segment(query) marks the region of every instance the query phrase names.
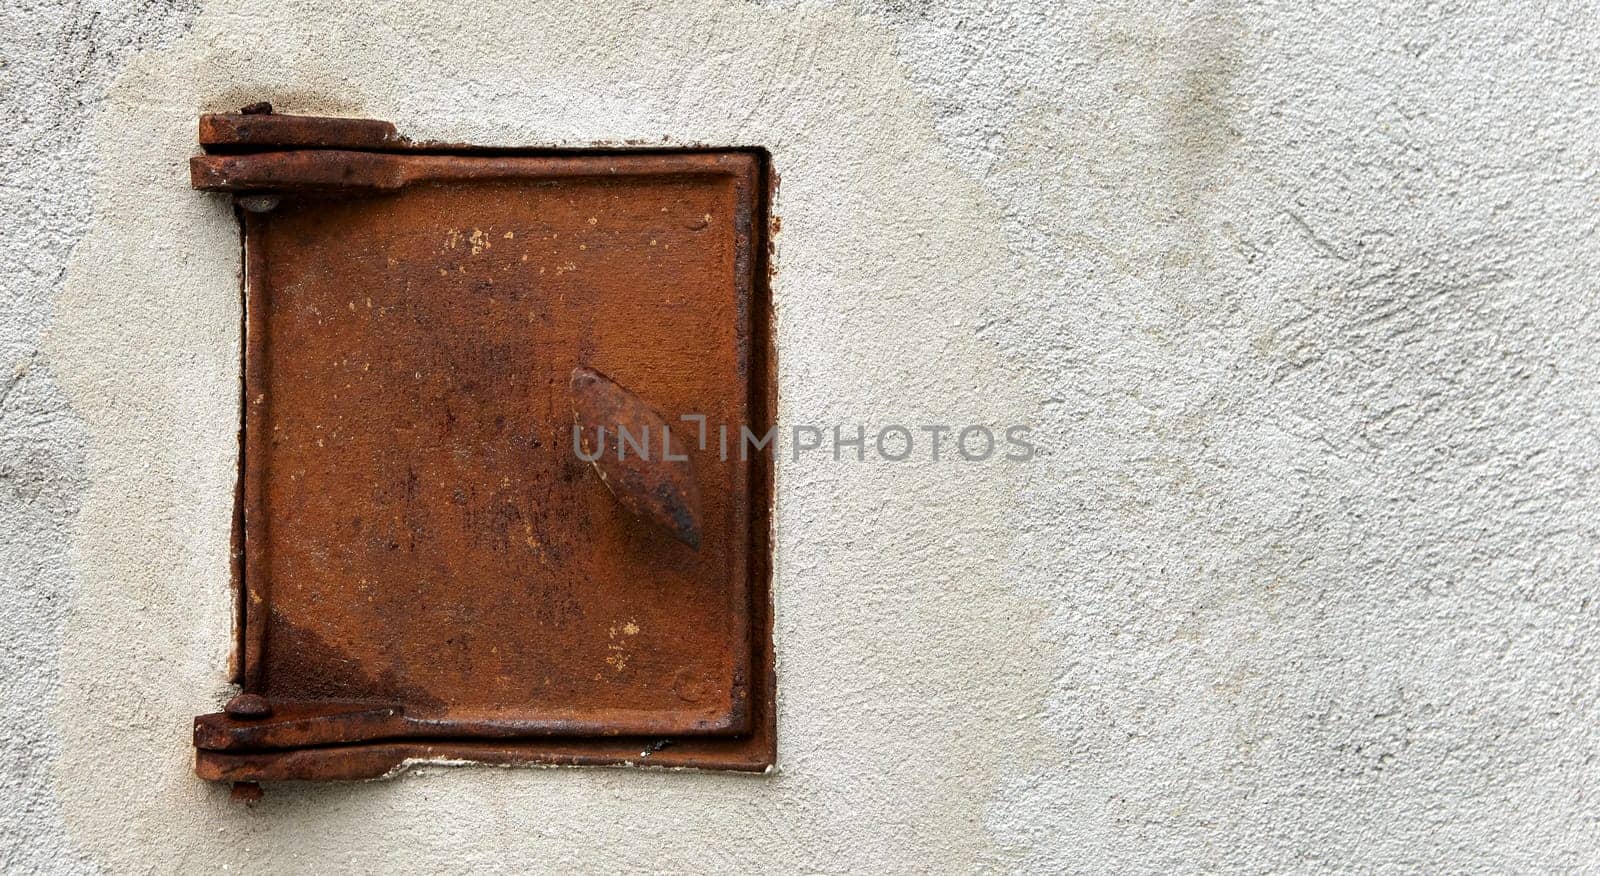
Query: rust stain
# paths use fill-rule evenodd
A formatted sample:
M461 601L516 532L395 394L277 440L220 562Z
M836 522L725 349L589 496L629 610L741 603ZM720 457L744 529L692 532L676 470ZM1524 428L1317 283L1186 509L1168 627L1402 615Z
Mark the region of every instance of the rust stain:
M422 687L408 682L400 665L390 664L378 669L372 662L359 659L307 628L274 611L268 624L269 640L267 651L274 656L263 687L267 699L278 704L287 701L337 701L355 699L401 702L429 712L443 712L448 701Z

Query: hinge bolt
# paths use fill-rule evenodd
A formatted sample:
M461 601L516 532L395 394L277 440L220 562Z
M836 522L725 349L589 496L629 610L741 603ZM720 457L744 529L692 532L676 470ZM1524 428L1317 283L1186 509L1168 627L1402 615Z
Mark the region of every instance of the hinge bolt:
M252 194L250 195L240 195L236 197L237 204L245 210L254 213L268 213L279 205L281 199L276 195Z
M231 787L230 796L234 801L243 803L248 806L252 806L264 796L264 792L260 784L255 782L234 782Z
M248 693L241 693L230 699L224 707L224 711L232 718L246 721L263 719L270 716L272 712L270 704L266 698L258 694Z

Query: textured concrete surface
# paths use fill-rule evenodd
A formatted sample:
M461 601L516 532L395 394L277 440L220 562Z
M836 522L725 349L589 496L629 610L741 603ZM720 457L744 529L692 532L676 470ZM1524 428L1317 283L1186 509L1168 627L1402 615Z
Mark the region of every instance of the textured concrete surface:
M635 3L602 10L566 4L204 3L198 8L22 5L4 11L3 320L0 324L0 565L7 611L0 615L0 853L7 872L353 871L1168 871L1551 872L1600 868L1597 816L1600 450L1597 200L1600 18L1589 4L1113 3ZM1045 453L1031 465L782 463L777 548L781 769L773 777L429 767L383 783L276 788L252 811L191 777L188 720L226 697L226 559L237 357L237 247L227 206L184 188L195 113L267 98L284 110L389 117L410 134L518 145L633 140L767 145L783 177L778 267L783 419L795 422L1031 422Z
M93 872L86 855L67 840L51 777L61 752L61 735L47 717L58 701L63 628L79 581L70 568L70 531L85 488L83 420L73 413L40 343L73 250L91 221L93 148L85 133L109 81L129 55L178 35L189 12L181 7L132 9L118 3L91 10L78 5L19 3L0 7L0 134L0 231L5 257L0 263L0 600L0 846L0 871Z

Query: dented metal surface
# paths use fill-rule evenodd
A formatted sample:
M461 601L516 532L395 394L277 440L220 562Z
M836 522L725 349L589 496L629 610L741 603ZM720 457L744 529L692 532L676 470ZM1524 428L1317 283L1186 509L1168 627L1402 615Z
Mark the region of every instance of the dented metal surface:
M682 443L660 414L637 396L599 372L582 366L573 370L570 381L575 425L583 453L613 495L632 513L665 529L681 542L698 551L702 537L700 496L692 465Z
M195 187L277 198L268 209L245 213L246 330L239 678L264 705L196 719L200 775L226 781L370 777L416 756L519 762L622 762L654 744L675 765L756 770L773 759L773 714L767 550L770 459L732 459L673 437L673 461L604 469L616 499L573 448L574 370L591 362L664 409L760 430L772 421L772 376L765 278L764 159L752 151L480 155L442 155L327 148L284 150L261 133L247 144L272 151L195 158ZM665 427L660 414L593 370L592 414ZM343 147L384 122L318 131L310 120L280 125L272 136ZM382 135L383 148L404 150L408 141Z

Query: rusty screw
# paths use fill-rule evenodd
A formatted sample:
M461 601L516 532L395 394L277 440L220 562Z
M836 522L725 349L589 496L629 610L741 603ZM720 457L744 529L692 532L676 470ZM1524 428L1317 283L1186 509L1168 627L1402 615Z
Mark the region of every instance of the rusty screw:
M264 797L264 792L260 784L255 782L234 782L231 787L230 796L232 800L242 803L248 806L252 806Z
M258 694L248 693L242 693L231 698L223 709L229 716L238 720L249 721L262 719L270 716L272 712L270 704L266 698Z
M281 200L277 195L255 194L237 196L236 201L241 208L252 213L266 213L277 207Z

